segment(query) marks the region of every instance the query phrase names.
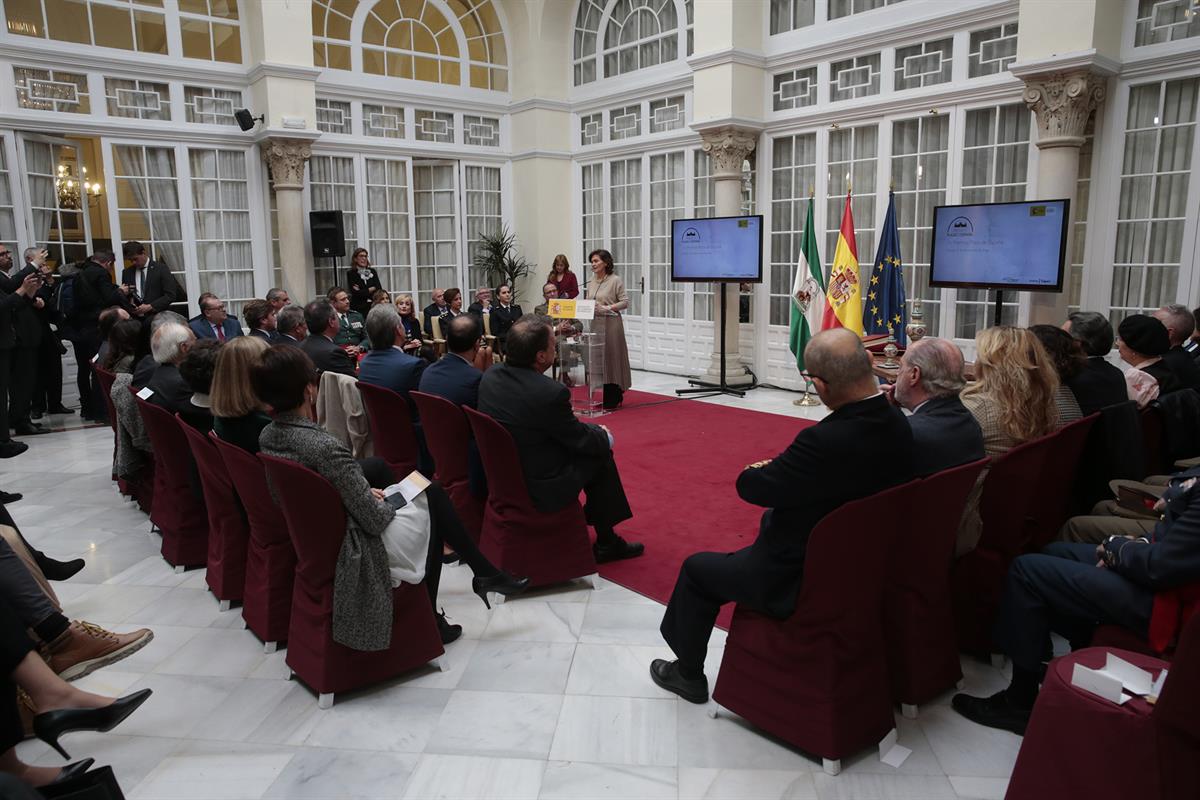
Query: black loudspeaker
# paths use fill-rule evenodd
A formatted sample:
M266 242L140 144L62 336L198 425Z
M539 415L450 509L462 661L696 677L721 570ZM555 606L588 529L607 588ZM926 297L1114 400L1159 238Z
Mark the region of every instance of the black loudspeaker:
M318 258L329 257L339 257L345 255L345 242L343 212L340 210L310 211L310 231L313 255Z

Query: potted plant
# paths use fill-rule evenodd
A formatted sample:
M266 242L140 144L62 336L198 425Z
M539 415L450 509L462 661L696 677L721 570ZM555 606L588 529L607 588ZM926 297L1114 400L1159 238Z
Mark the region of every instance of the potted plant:
M507 283L512 289L513 303L517 303L519 287L523 278L528 275L535 266L517 253L516 235L503 225L498 232L481 233L477 239L474 266L486 275L490 285L494 287Z

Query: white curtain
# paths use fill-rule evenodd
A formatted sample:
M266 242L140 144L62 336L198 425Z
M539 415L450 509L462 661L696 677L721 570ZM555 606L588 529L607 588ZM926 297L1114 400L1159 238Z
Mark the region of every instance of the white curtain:
M25 152L27 177L30 194L29 202L32 211L35 241L45 244L49 242L57 205L54 181L55 169L53 146L47 143L36 141L25 141Z

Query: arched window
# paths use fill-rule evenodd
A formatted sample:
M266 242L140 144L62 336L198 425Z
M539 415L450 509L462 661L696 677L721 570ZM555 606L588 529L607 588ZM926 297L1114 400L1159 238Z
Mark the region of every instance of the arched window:
M599 77L613 77L675 60L680 57L680 5L678 0L580 0L575 26L573 55L574 83L580 85L595 81ZM683 0L683 10L686 17L686 37L685 52L690 56L692 49L693 0Z
M506 50L500 22L492 0L384 0L360 5L359 0L313 0L314 61L317 67L350 70L356 68L354 33L356 23L361 24L359 54L362 73L501 91L507 90Z

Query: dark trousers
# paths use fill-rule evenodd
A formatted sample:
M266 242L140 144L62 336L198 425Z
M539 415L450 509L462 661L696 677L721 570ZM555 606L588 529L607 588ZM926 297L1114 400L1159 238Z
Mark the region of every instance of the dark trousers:
M80 329L72 343L77 366L77 383L81 407L81 415L86 418L103 419L107 417L107 411L98 381L92 368L92 361L99 349L99 331L94 329Z
M691 672L702 671L712 630L722 605L733 602L753 607L755 599L762 595L760 571L750 565L750 547L732 553L701 552L688 557L683 563L660 627L660 632L685 669Z
M37 367L37 347L18 346L11 351L9 385L9 402L8 413L10 426L21 426L30 424L31 405Z
M1096 548L1094 544L1056 542L1049 545L1040 553L1020 556L1010 565L995 628L996 641L1016 666L1032 672L1039 671L1051 652L1050 633L1055 631L1071 642L1072 647L1086 646L1097 624L1117 624L1142 636L1147 634L1153 603L1153 593L1110 570L1097 567Z
M13 671L33 648L33 644L25 632L25 626L7 603L0 599L0 753L6 752L23 740L24 736L17 705L15 683L12 677Z
M582 488L585 495L585 515L587 523L597 529L599 535L602 530L608 530L623 521L630 519L633 515L623 488L618 469L611 452L601 457L579 459L574 466L582 479Z
M9 409L9 382L12 360L13 349L0 349L0 442L10 442Z
M56 333L47 326L43 330L42 340L37 350L37 370L32 405L33 409L44 412L49 409L56 409L62 407L62 383L63 379L61 343Z

